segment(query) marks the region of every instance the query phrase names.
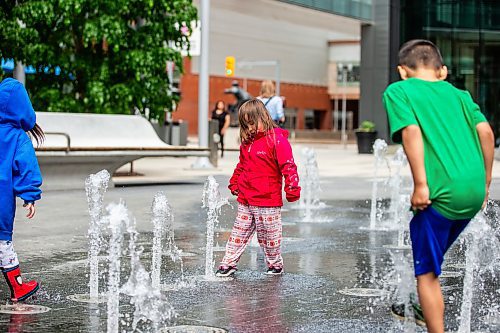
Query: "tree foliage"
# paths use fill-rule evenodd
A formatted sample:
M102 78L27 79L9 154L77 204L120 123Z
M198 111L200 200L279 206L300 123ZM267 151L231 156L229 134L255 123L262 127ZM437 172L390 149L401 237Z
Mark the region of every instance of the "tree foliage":
M33 66L38 74L27 76L27 85L36 110L65 112L128 113L138 110L143 113L149 108L151 118L162 118L165 110L170 110L178 97L170 94L166 65L167 61L173 61L177 69L182 69L182 58L178 48L189 43L183 25L190 26L190 22L196 19L197 11L190 0L0 0L0 57L11 58Z

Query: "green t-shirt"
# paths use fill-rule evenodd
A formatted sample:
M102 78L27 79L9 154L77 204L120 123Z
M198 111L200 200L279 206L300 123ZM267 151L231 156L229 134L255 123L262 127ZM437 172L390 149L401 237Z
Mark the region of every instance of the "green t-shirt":
M425 168L432 206L448 219L456 220L472 218L480 209L485 196L486 177L482 152L476 128L477 124L486 120L478 105L474 103L469 93L458 89L446 81L427 81L415 78L411 78L406 80L393 83L384 91L383 100L388 115L393 142L402 143L401 130L410 125L416 125L420 127L423 139Z

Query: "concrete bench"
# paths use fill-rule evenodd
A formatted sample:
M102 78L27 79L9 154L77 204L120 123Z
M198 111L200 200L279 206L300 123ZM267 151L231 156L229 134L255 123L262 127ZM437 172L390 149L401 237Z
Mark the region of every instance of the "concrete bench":
M160 140L153 127L148 120L140 116L121 115L82 114L37 112L37 122L46 133L46 139L41 147L36 148L37 157L43 174L45 190L83 188L86 176L106 168L111 174L122 165L144 157L167 156L176 157L199 156L210 157L210 150L205 148L169 145Z

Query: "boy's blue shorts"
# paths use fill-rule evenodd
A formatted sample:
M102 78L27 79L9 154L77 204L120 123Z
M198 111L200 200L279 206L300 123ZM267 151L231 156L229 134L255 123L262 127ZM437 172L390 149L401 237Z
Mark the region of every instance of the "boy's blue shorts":
M413 255L415 274L416 277L433 271L437 277L441 274L441 266L443 262L445 253L469 223L471 219L459 220L451 220L446 218L429 205L425 210L417 212L410 223L410 233L412 244Z

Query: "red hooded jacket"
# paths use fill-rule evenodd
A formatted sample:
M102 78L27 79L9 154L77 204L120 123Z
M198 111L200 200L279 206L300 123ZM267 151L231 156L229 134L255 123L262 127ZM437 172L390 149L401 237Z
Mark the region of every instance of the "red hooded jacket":
M282 194L282 180L285 179L285 185L286 199L290 202L297 201L300 197L300 192L299 179L290 144L287 139L288 135L287 131L279 128L275 128L266 133L258 132L255 137L250 143L241 145L240 150L239 162L235 169L228 186L231 192L238 195L237 201L243 204L262 207L277 207L283 205Z

